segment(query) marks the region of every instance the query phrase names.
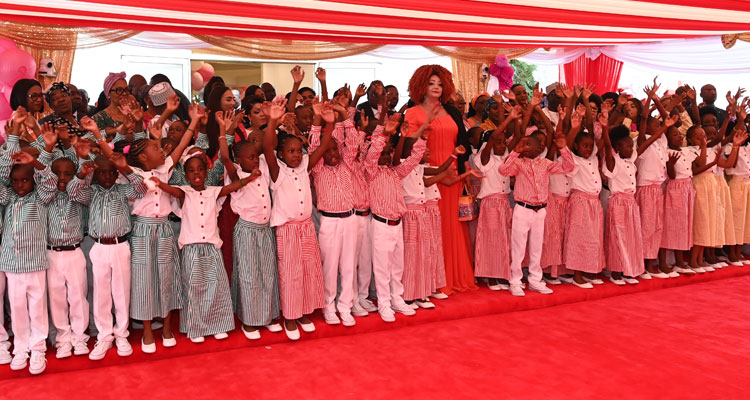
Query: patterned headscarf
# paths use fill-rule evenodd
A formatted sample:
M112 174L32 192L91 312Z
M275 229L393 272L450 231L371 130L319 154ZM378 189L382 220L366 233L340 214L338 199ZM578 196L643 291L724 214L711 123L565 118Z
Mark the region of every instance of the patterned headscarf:
M45 95L46 102L51 106L51 96L53 91L58 90L59 90L65 93L70 94L70 87L66 84L62 82L54 82L48 89Z
M105 79L103 87L106 98L110 98L110 91L116 82L121 79L125 80L126 76L125 71L120 73L110 73Z

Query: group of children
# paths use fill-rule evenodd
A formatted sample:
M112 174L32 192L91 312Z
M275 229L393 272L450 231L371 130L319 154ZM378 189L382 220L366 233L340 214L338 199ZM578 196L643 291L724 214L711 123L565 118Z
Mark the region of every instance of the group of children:
M223 340L235 327L235 313L247 339L260 339L261 329L285 333L293 341L316 328L308 316L321 308L326 324L354 326L357 318L376 311L385 322L395 322L394 312L413 316L417 308L435 308L429 297L444 298L438 291L446 282L437 183L478 179L480 206L474 242L474 276L487 279L491 290L507 289L515 296L524 296L524 288L546 294L553 293L546 285L565 281L585 289L604 282L596 276L604 271L616 285L713 270L724 265L715 249L728 246L728 264L743 265L741 245L750 241L750 153L745 126L746 103L732 96L729 112L740 120L727 135L728 117L719 128L703 120L686 129L686 147L678 107L656 98L657 85L647 91L646 103L619 98L596 102L591 88L556 87L560 103L554 124L540 106L543 96L536 87L531 97L517 91L495 94L480 112L492 120L495 129L469 128L470 149L460 145L440 164L432 167L427 143L433 119L443 110L438 102L419 126L409 126L398 113L389 115L383 86L375 92L378 113L371 118L353 108L366 90L362 84L353 95L345 85L330 100L313 97L297 107L287 105L297 98L247 102L249 124L238 138L243 113L236 113L230 89L218 83L205 107L191 105L188 120L176 121L164 130L165 114L177 110L177 98L161 101L156 123L143 124L143 111L135 103L121 102L120 109L133 123L108 131L86 116L79 122L85 136L71 135L65 127L44 124L36 141L29 143L18 138L29 115L22 107L13 114L8 137L0 153L0 203L5 206L0 267L9 301L14 342L12 358L6 329L0 325L0 362L38 374L44 371L49 319L54 326L56 358L85 355L100 361L113 346L121 357L132 354L128 329L131 319L143 323L142 352L155 353L157 323L162 324L161 341L164 348L177 345L172 328L173 311L179 310L179 328L193 343L203 342L208 335ZM227 195L235 215L231 283L222 259L219 214ZM88 347L89 307L98 333L93 350ZM463 154L470 155L466 173L457 176L455 161ZM312 114L308 126L290 127L308 111ZM664 250L674 250L677 266L668 268ZM373 275L377 305L368 299ZM661 117L651 117L650 101L655 101ZM527 287L522 268L528 266Z

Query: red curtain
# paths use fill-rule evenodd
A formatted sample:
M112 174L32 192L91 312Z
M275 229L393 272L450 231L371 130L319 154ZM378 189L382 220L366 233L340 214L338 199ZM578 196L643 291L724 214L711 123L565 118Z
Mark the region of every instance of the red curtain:
M623 63L617 60L601 54L594 60L587 58L585 54L575 60L560 67L560 74L566 84L570 86L592 84L596 85L595 92L599 94L617 90Z

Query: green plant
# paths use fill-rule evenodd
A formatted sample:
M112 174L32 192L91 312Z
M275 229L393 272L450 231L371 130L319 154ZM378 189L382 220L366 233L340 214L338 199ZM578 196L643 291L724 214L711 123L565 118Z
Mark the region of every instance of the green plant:
M533 76L536 66L531 64L526 63L517 59L513 59L509 61L510 65L514 68L515 74L514 72L513 80L514 84L520 84L524 86L527 92L531 95L533 87L536 83Z

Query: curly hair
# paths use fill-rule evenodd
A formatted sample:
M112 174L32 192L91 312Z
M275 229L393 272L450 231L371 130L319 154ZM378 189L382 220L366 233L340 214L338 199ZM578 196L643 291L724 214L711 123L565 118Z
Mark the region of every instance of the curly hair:
M427 90L429 79L433 76L439 77L443 85L443 91L440 100L441 103L446 103L450 97L455 92L455 88L452 77L452 73L445 68L439 65L423 65L415 71L409 82L408 89L411 100L420 105L424 100Z

